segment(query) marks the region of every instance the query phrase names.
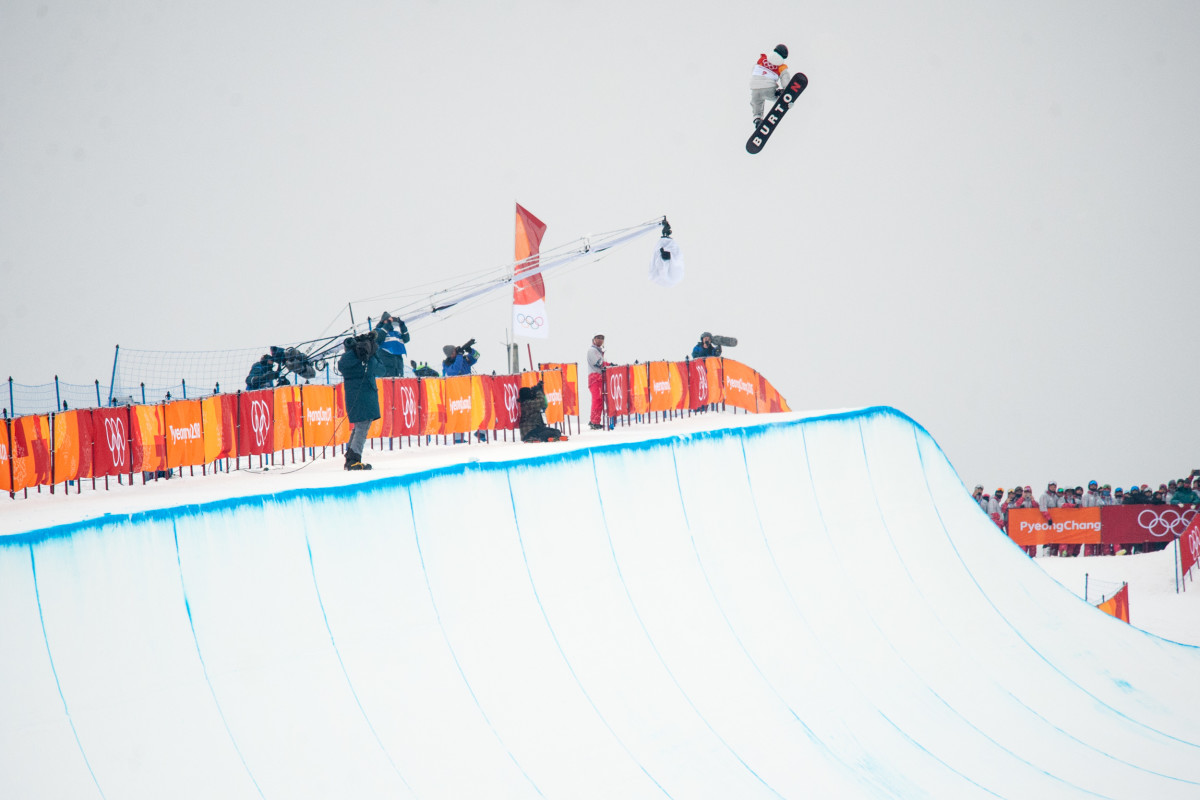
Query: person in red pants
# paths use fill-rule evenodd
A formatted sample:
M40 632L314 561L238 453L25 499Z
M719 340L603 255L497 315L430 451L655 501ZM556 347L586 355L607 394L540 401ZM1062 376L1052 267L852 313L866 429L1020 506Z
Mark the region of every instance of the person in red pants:
M603 372L604 368L611 365L604 359L604 346L605 338L603 334L597 334L593 338L586 357L588 372L588 385L591 395L591 408L589 428L595 430L603 428L602 422L603 404Z

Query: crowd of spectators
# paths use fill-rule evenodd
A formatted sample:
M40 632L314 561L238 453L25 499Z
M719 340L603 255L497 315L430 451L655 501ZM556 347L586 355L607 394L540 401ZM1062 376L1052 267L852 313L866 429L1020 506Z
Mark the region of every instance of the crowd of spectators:
M1030 486L1017 486L1007 491L1001 487L988 494L982 485L977 485L973 492L973 498L985 513L1002 526L1010 509L1037 509L1047 514L1051 508L1083 508L1120 505L1161 505L1194 506L1200 503L1200 470L1193 470L1190 475L1160 484L1157 489L1148 484L1131 483L1128 489L1090 481L1087 486L1059 487L1056 481L1050 481L1045 491L1037 496ZM1048 544L1043 546L1042 555L1072 556L1079 555L1082 549L1079 545ZM1111 554L1116 551L1096 545L1086 545L1085 555ZM1030 555L1036 555L1037 548L1026 547ZM1136 552L1138 546L1131 546L1128 551Z
M1200 503L1200 470L1193 470L1192 474L1184 478L1171 480L1155 489L1148 484L1131 484L1128 490L1118 485L1115 489L1109 484L1100 485L1095 479L1086 486L1059 487L1055 481L1050 481L1045 491L1037 497L1030 486L1017 486L1005 492L1004 488L998 488L990 495L985 492L983 485L977 485L972 496L983 510L991 515L998 514L1002 516L1011 508L1034 508L1046 510L1053 508L1081 508L1116 505L1191 505Z

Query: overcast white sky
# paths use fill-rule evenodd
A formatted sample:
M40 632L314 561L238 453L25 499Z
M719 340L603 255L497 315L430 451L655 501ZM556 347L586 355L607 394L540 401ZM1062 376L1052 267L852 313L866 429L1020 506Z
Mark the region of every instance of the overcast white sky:
M649 238L589 267L546 278L552 339L533 343L535 360L581 360L592 332L604 331L613 361L684 356L704 328L741 338L734 356L764 372L797 410L893 404L930 429L968 484L1164 481L1200 465L1197 311L1200 245L1200 6L1193 2L765 2L743 9L726 2L311 2L99 3L11 0L0 5L0 371L21 383L107 381L114 348L215 350L300 340L346 325L345 304L510 262L516 201L548 223L544 249L667 214L686 257L688 278L672 290L648 282ZM749 156L748 74L756 56L780 41L811 85L761 155ZM413 332L412 354L434 360L443 344L478 337L486 370L502 369L509 297ZM389 307L378 302L355 305L360 318Z

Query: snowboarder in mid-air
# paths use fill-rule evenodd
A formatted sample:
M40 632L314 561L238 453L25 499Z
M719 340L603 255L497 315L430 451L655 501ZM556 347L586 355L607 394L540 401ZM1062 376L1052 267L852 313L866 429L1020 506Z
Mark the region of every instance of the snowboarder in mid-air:
M789 55L787 45L779 44L771 52L760 55L752 71L750 82L750 100L755 128L759 127L763 119L765 107L775 102L775 98L781 94L783 88L789 81L791 74L785 61Z
M747 153L754 154L760 152L778 124L808 84L808 78L802 73L791 73L785 61L788 55L788 48L783 44L779 44L769 53L761 54L753 69L750 82L751 104L755 128L746 143Z

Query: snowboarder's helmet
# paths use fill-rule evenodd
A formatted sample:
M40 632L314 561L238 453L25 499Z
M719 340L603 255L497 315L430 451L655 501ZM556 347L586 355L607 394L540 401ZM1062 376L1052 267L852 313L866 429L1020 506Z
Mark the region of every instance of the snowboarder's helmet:
M779 44L774 48L774 52L776 52L782 59L787 59L788 55L788 47L784 44Z

